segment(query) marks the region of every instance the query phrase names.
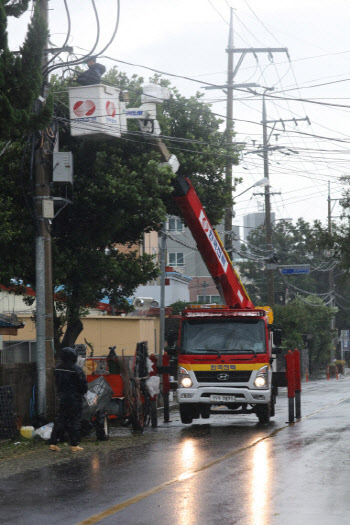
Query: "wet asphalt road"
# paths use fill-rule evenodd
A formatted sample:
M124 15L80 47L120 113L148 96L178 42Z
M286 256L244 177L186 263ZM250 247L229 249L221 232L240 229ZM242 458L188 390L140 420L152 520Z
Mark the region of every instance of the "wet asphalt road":
M141 447L118 450L98 451L86 459L83 453L70 462L14 475L0 481L0 523L8 525L17 524L37 524L91 525L95 523L129 525L272 525L349 525L350 518L350 379L320 381L303 385L302 406L302 420L292 426L287 425L287 398L284 392L279 396L276 416L270 426L258 425L256 416L214 416L191 426L182 425L176 412L171 414L172 422L166 425L160 420L159 429L146 429L157 437ZM125 429L114 429L114 434L129 432Z

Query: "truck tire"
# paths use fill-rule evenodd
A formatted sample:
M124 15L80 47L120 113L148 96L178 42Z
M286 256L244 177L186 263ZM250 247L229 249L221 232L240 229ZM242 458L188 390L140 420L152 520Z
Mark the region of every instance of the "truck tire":
M271 398L270 405L271 403L271 406L270 417L274 417L275 415L275 408L276 400L276 396L273 394Z
M270 402L266 404L256 405L256 413L259 420L259 423L266 424L270 422L271 412L271 400Z
M180 404L180 414L181 422L184 424L191 424L193 420L193 416L192 407L188 406L184 404Z
M209 419L210 417L210 405L203 405L201 409L201 415L202 419Z

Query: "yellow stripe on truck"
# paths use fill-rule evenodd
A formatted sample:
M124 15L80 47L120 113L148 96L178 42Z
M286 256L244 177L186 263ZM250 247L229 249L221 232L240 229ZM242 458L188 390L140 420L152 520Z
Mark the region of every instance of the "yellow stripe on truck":
M266 365L270 366L269 363L237 364L197 364L179 363L179 366L183 367L188 371L218 371L241 370L257 370Z

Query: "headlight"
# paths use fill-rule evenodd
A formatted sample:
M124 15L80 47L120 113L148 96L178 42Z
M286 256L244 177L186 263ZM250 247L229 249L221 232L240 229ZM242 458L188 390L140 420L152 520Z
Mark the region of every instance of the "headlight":
M190 388L192 385L193 384L188 372L185 368L181 367L179 367L178 370L178 382L180 387L186 388Z
M256 387L258 387L260 388L265 386L266 385L266 381L265 377L262 377L260 376L256 378L254 383Z
M258 372L254 382L254 386L258 388L263 388L268 386L268 367L266 364L264 367L260 368Z
M180 382L181 386L185 387L183 388L188 388L192 386L192 382L191 378L187 376L188 377L183 377Z

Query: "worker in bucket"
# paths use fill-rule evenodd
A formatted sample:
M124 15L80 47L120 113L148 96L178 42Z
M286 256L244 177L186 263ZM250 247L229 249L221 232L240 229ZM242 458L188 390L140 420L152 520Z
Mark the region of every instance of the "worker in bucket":
M92 56L87 58L86 63L89 69L79 74L78 75L76 80L79 85L92 85L99 84L101 80L102 75L106 72L106 68L101 64L96 62L96 57Z
M59 408L58 415L53 428L50 440L50 450L58 452L60 449L57 445L59 438L67 431L72 452L78 452L84 449L79 446L80 438L80 431L82 407L83 396L87 391L87 383L85 375L82 369L76 364L77 358L75 350L69 347L66 347L61 350L60 360L57 364L54 371L57 393L59 401Z

